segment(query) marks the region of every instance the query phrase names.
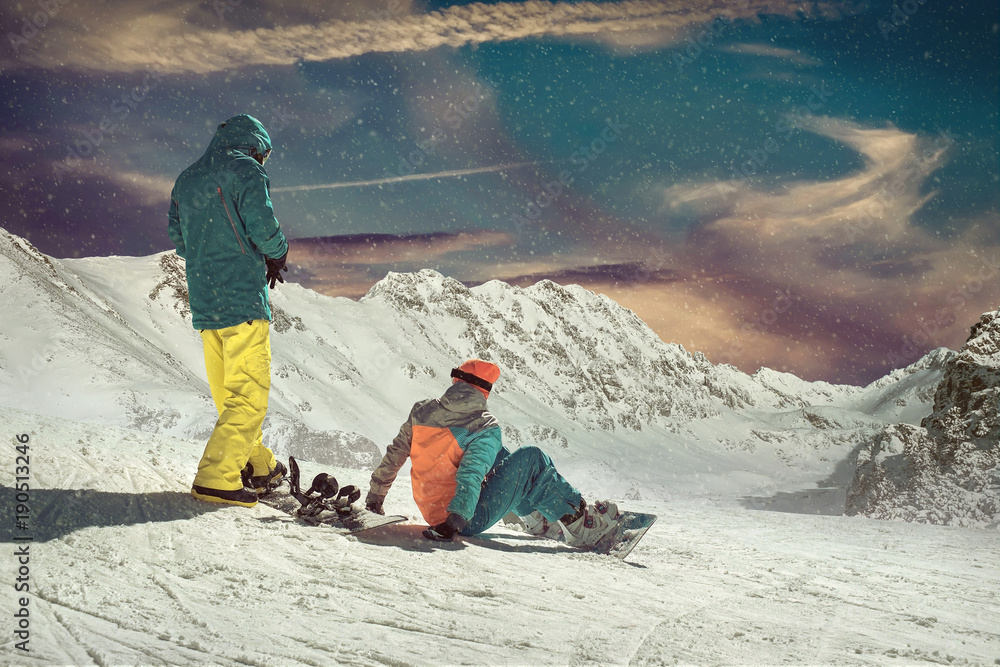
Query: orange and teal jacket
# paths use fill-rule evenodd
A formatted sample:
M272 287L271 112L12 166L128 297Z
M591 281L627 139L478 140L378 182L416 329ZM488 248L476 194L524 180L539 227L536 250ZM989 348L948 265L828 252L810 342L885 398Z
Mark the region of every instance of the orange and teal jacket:
M474 516L484 478L509 452L503 447L500 427L496 419L487 411L486 398L476 387L461 381L452 385L441 398L421 401L414 405L407 420L402 426L373 475L370 489L373 494L385 496L408 457L411 461L411 478L414 499L425 521L432 526L443 522L452 511L468 521Z

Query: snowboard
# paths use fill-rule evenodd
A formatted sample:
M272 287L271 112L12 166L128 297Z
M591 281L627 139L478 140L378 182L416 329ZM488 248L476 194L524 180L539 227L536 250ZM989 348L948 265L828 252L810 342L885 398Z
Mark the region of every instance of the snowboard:
M594 547L580 550L589 552L612 556L622 560L626 558L657 519L656 515L626 511L620 511L620 520L615 529L600 539ZM540 537L559 541L563 541L562 533L557 524L548 524L545 532L535 532L527 529L524 520L513 514L509 514L504 518L504 522L508 527Z
M311 525L325 525L342 534L352 534L409 520L405 515L382 515L354 505L360 497L360 491L354 486L340 487L332 476L322 473L317 475L308 491L302 492L300 486L300 470L294 457L289 457L289 474L276 485L270 487L258 496L258 502L295 517Z

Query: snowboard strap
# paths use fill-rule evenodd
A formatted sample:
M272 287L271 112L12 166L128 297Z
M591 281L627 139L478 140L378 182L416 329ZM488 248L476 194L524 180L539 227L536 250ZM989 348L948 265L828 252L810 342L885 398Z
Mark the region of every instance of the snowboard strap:
M339 489L334 477L321 472L314 480L313 485L306 493L301 492L300 479L300 470L296 460L289 456L289 478L290 494L302 504L297 513L304 516L315 516L324 511L334 511L342 515L350 514L353 510L352 504L360 498L362 492L357 487L350 485Z
M301 492L300 481L300 470L295 458L290 456L289 459L289 478L290 494L298 500L303 505L309 504L309 498Z

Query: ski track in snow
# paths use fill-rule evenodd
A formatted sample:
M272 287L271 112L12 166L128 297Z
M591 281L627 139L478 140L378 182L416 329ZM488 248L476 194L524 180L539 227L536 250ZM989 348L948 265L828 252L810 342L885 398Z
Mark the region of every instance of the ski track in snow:
M0 646L0 663L13 665L90 664L250 665L593 664L991 664L1000 658L998 533L994 531L748 510L732 502L631 503L629 508L659 514L658 521L626 561L576 551L496 526L481 537L441 545L421 539L419 520L348 537L300 523L264 505L251 509L211 506L186 495L202 442L66 421L1 407L2 422L31 437L35 542L31 544L31 653L17 651L9 634ZM387 510L418 517L404 474L388 497ZM335 469L341 482L365 485L369 471ZM2 611L11 619L17 597L10 583ZM15 580L15 558L2 558L7 583ZM0 485L11 487L14 468L0 467ZM303 462L306 477L324 468Z

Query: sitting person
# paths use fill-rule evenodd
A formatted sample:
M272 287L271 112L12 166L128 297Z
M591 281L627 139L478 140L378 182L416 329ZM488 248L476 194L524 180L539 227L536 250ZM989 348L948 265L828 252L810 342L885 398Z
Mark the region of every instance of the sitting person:
M410 457L413 497L429 527L423 534L427 539L450 541L457 535L474 535L485 531L511 512L520 516L534 516L535 533L552 535L551 524L570 546L589 548L617 526L619 513L614 503L601 501L589 506L580 493L558 473L549 457L539 447L525 446L511 453L502 445L500 424L487 410L487 399L501 371L494 363L473 359L452 370L453 383L440 399L428 399L416 403L372 476L365 507L382 515L384 500L405 460Z

